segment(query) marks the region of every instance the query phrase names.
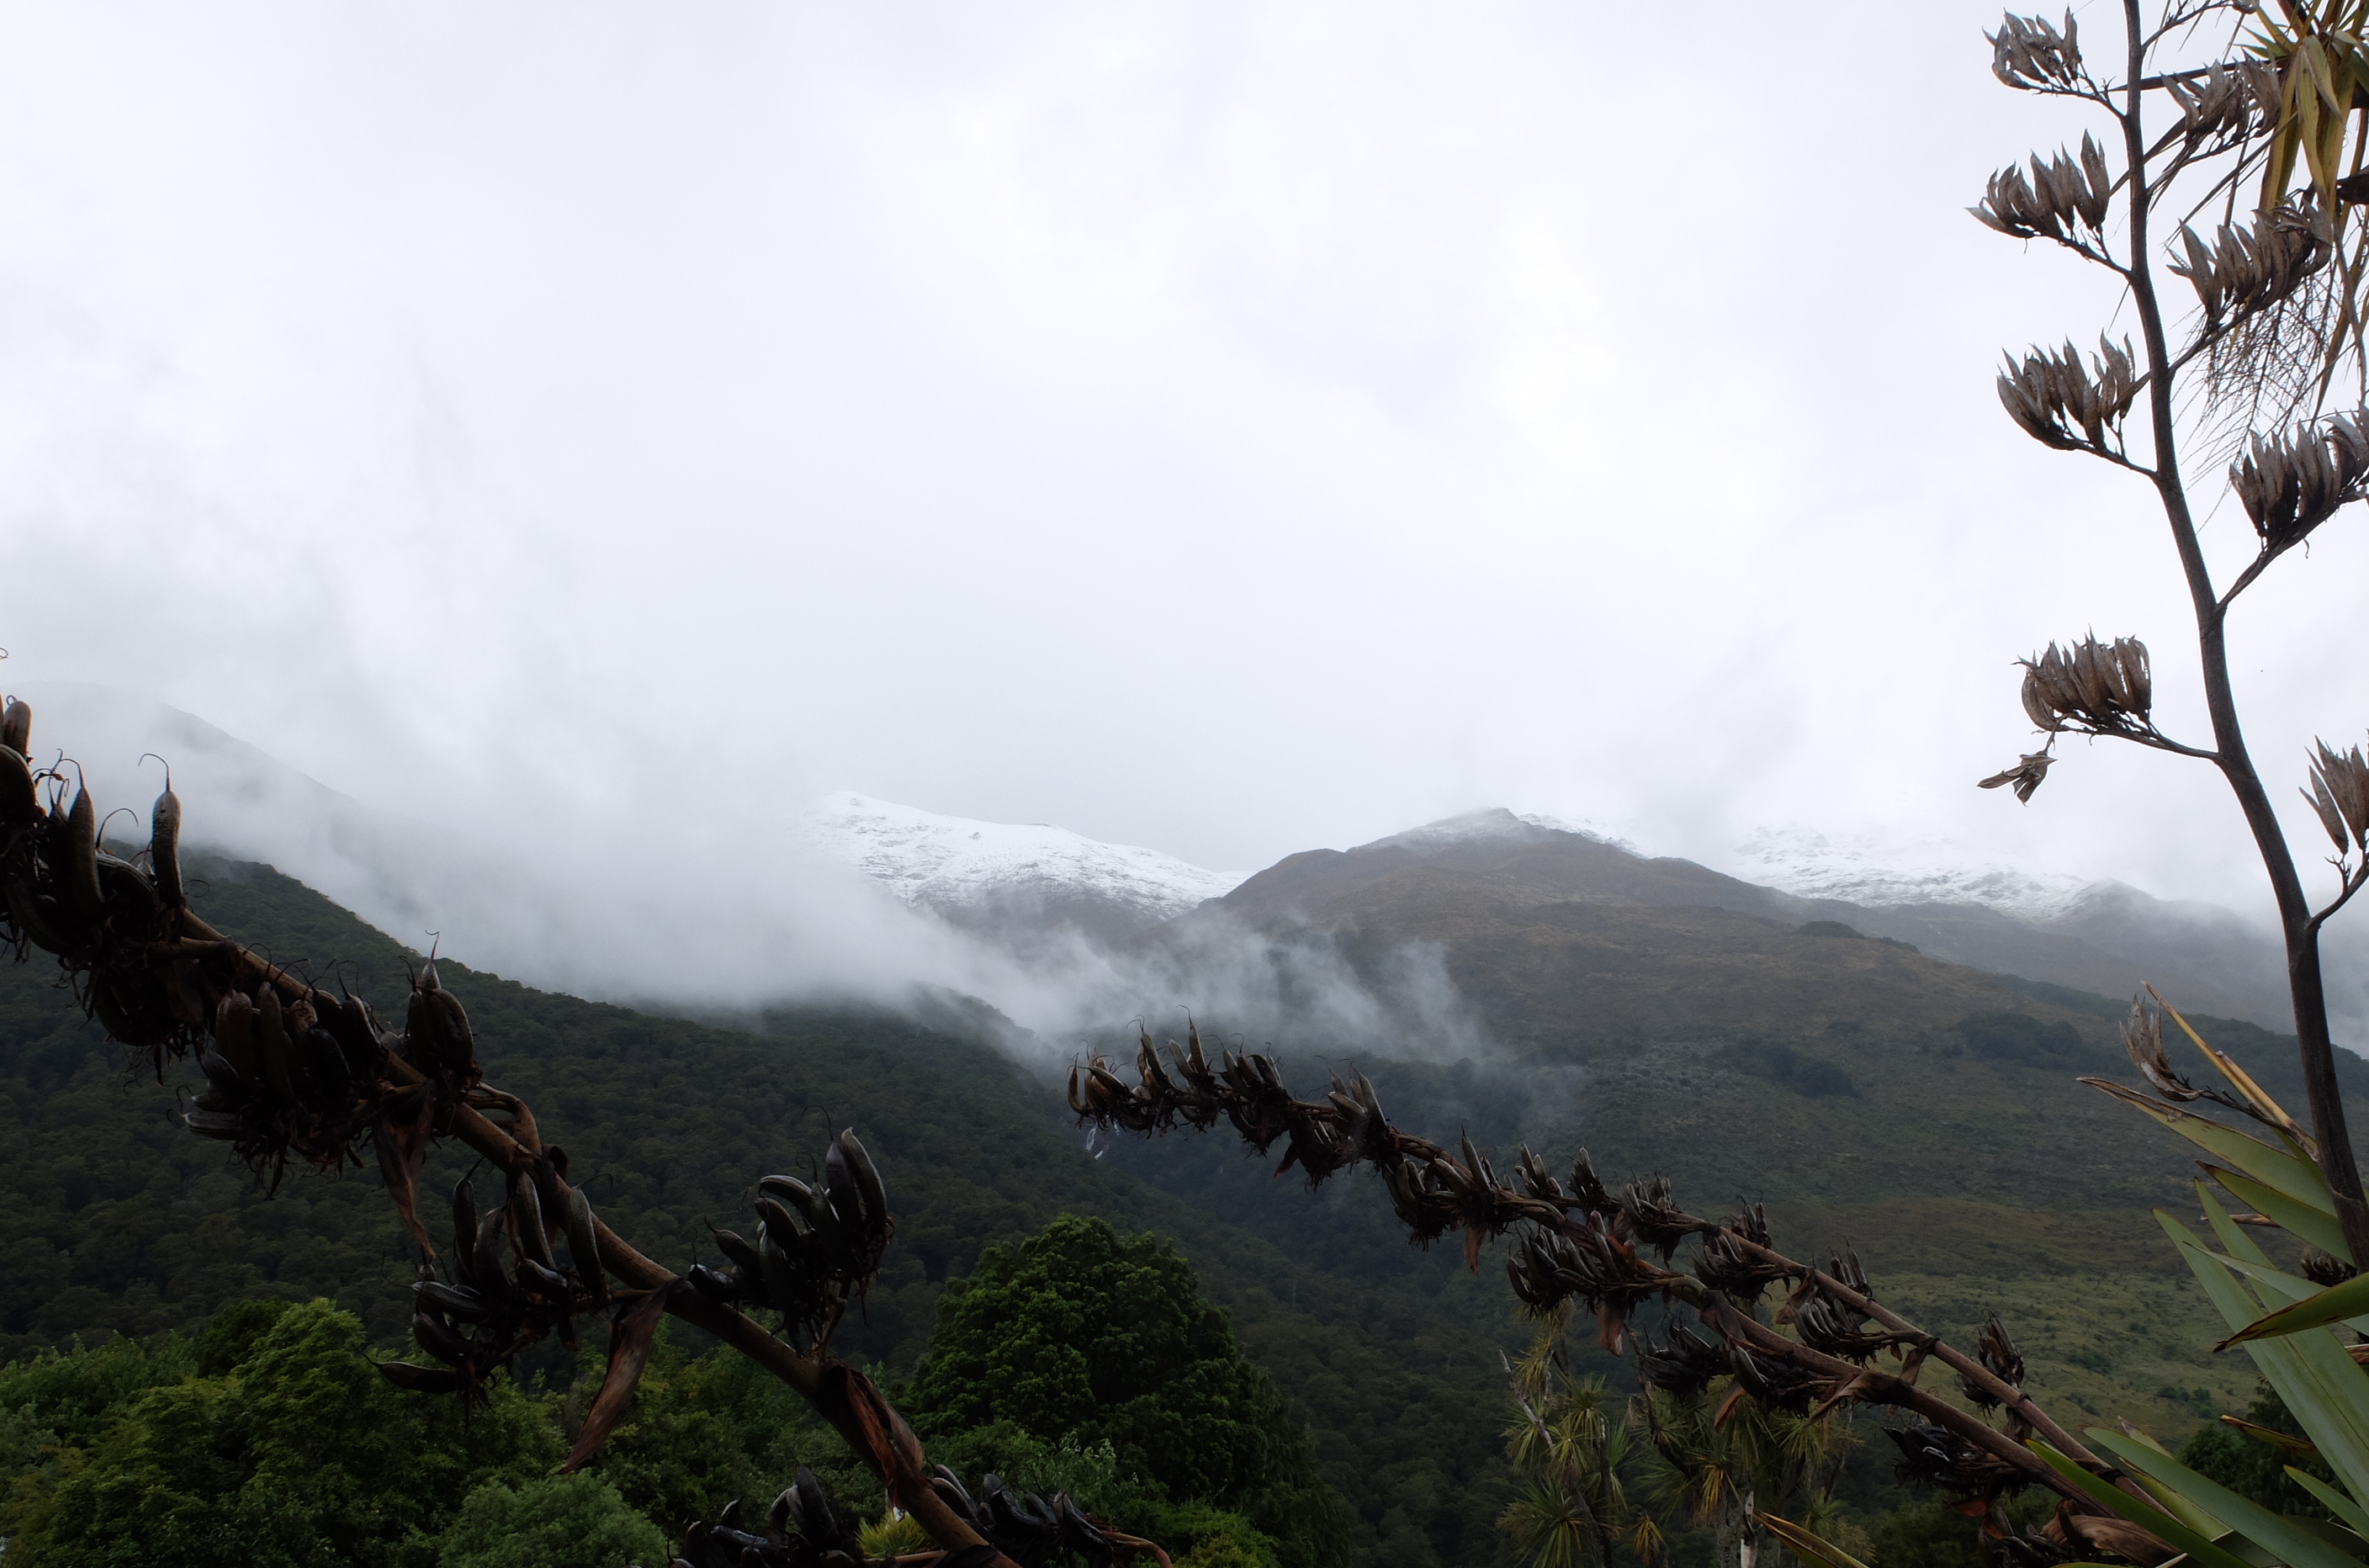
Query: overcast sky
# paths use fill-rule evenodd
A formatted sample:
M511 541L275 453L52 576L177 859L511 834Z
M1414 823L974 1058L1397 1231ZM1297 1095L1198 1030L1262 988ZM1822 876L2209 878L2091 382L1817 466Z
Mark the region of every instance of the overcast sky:
M1550 813L1715 862L1759 827L1952 836L1971 856L2260 905L2237 815L2201 766L2078 747L2030 808L1971 785L2031 743L2010 659L2084 628L2147 637L2175 727L2201 740L2184 601L2160 522L2137 483L2033 445L2000 413L1990 384L2000 347L2095 335L2116 302L2067 259L1994 237L1963 214L1989 173L2064 125L1988 75L1985 6L1128 4L1095 5L0 6L0 631L8 677L94 680L163 697L372 804L531 839L554 795L762 836L806 795L841 786L952 814L1057 824L1236 870L1484 805ZM2367 550L2357 508L2259 588L2234 631L2258 755L2288 800L2313 733L2357 739L2369 717L2369 663L2355 651ZM2226 562L2251 543L2233 505L2208 533Z

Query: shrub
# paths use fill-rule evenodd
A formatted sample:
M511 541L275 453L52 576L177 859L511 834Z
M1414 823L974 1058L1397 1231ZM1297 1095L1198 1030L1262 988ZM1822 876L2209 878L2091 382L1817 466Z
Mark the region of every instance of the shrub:
M662 1562L668 1555L668 1540L647 1518L629 1506L612 1485L585 1472L532 1480L517 1489L494 1481L473 1491L439 1542L438 1568L627 1568L628 1564Z
M2059 1065L2080 1052L2083 1043L2077 1031L2063 1021L2046 1022L2023 1013L2008 1011L1972 1014L1951 1027L1974 1056L1993 1061Z

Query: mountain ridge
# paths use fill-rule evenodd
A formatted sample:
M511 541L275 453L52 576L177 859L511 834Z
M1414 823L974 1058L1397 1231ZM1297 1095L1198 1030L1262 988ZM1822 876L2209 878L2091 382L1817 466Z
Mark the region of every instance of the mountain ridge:
M683 866L646 847L628 899L649 918L630 933L597 912L616 895L617 856L553 855L388 814L335 791L193 715L109 688L46 682L28 688L42 713L36 734L89 761L92 784L107 802L144 800L155 784L132 761L143 750L169 754L200 843L291 869L387 932L444 932L446 950L576 994L757 1002L766 984L788 992L837 986L875 1000L895 1000L917 982L986 995L1042 1028L1159 1004L1230 976L1256 980L1285 957L1322 945L1324 921L1289 919L1280 890L1381 876L1388 865L1425 860L1478 876L1525 908L1539 898L1644 910L1703 904L1791 923L1827 919L1988 972L2128 997L2148 981L2177 986L2184 1005L2277 1028L2290 1024L2277 942L2219 907L2157 899L2124 884L2017 873L1963 862L1951 845L1914 845L1894 864L1866 841L1765 834L1739 868L1776 878L1780 886L1501 808L1464 813L1343 850L1307 850L1247 876L1206 869L1147 847L1103 843L1062 829L960 818L842 792L811 807L770 854L725 867ZM2369 1022L2369 946L2341 923L2328 934L2329 985L2344 1041ZM1191 933L1213 901L1260 932L1266 949L1223 954ZM1245 1000L1338 986L1302 977L1232 987ZM1174 968L1187 952L1222 967L1196 976Z
M1226 892L1244 879L1240 874L1211 871L1143 846L1112 844L1046 824L1002 824L953 817L839 790L808 807L803 826L825 853L885 887L902 900L972 929L991 932L1014 923L1034 928L1073 926L1088 935L1105 939L1130 934L1165 921Z

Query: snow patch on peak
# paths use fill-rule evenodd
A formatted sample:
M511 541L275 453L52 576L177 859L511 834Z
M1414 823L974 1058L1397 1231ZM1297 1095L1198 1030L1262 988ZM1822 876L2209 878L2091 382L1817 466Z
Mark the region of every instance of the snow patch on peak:
M1759 830L1737 848L1730 871L1740 877L1806 898L1837 899L1877 909L1928 903L1972 903L2027 920L2046 921L2070 913L2098 885L2066 874L2035 875L2014 868L1983 864L1952 840L1936 836L1888 841L1872 835L1838 836L1798 828Z
M807 833L818 849L876 880L908 904L952 911L972 909L1012 894L1080 896L1118 907L1148 921L1165 921L1224 895L1245 879L1245 875L1207 870L1149 848L1105 843L1046 824L1006 824L947 816L841 790L816 803L805 816Z
M1632 845L1584 824L1575 824L1548 815L1515 812L1505 807L1478 810L1442 819L1393 834L1358 848L1372 849L1390 847L1418 849L1489 840L1501 840L1518 842L1535 841L1546 834L1569 834L1629 850Z
M1543 824L1531 823L1502 807L1464 813L1404 830L1358 847L1365 849L1398 848L1415 849L1484 840L1530 841L1539 836Z

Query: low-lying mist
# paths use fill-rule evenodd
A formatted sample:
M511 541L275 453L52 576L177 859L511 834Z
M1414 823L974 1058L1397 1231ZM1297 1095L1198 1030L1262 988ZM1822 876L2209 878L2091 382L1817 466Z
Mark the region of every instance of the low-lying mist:
M19 692L35 707L34 758L86 780L120 848L145 841L148 812L170 764L190 847L274 865L402 942L538 988L659 1011L723 1014L807 1003L874 1005L943 1018L948 995L980 999L1017 1027L995 1032L1013 1052L1044 1065L1129 1038L1139 1018L1158 1036L1182 1032L1186 1009L1228 1041L1274 1042L1295 1053L1359 1049L1448 1060L1485 1052L1488 1036L1448 979L1440 952L1415 946L1354 963L1328 938L1270 939L1210 911L1185 918L1158 940L1110 941L1071 928L1033 932L1015 941L909 906L785 830L769 835L685 810L652 815L559 801L540 802L517 823L478 832L379 811L326 786L191 715L109 688L42 682ZM274 954L281 961L326 966L337 954Z
M1363 1057L1448 1062L1502 1055L1437 945L1371 946L1304 928L1253 929L1214 902L1150 930L1096 928L1019 910L975 909L952 918L906 903L802 836L797 799L724 814L700 799L687 776L681 803L653 811L639 797L516 799L500 821L467 820L448 801L425 801L416 817L382 811L327 787L195 716L133 694L95 686L37 682L19 691L34 706L34 759L86 779L112 841L140 843L169 761L190 845L274 865L407 945L547 990L665 1012L718 1017L797 1005L868 1005L944 1023L950 999L978 999L1011 1024L987 1030L1017 1058L1047 1068L1085 1051L1130 1051L1138 1020L1158 1039L1182 1034L1189 1013L1207 1039L1274 1048L1296 1060ZM2090 900L2126 898L2129 921L2100 905L2082 929L2111 942L2126 923L2134 943L2180 971L2157 982L2220 976L2231 995L2246 981L2265 998L2258 1021L2284 1033L2276 937L2216 907L2171 905L2099 883ZM2339 1042L2357 1050L2369 1036L2369 920L2333 924L2326 936L2327 981ZM281 961L326 966L338 954L276 954Z

